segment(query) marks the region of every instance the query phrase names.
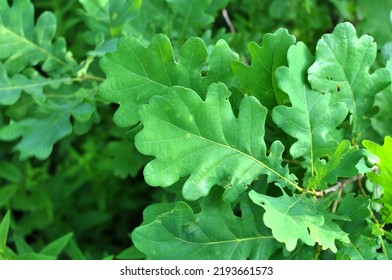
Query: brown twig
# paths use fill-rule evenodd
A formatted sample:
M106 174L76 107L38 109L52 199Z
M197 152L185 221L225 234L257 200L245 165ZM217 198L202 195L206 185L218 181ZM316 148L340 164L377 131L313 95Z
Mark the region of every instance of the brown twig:
M322 191L323 195L324 195L328 193L337 191L344 188L347 185L358 181L360 190L363 195L366 196L366 194L361 182L364 176L363 174L359 174L342 182L338 182L334 185ZM378 167L377 166L373 166L370 171L371 172L376 172L378 171Z
M224 18L226 22L226 23L228 26L231 33L236 33L235 27L234 26L232 22L228 13L227 9L222 9L222 15Z
M341 197L343 191L344 185L343 187L339 189L338 193L338 197L334 202L332 208L332 213L335 213L336 212L340 197Z

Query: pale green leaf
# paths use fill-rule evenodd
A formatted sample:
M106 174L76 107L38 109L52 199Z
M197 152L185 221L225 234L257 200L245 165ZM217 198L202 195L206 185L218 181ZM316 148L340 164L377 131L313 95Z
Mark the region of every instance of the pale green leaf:
M132 239L135 245L139 250L147 255L149 259L221 259L225 260L236 259L268 259L279 246L265 226L256 226L258 217L251 209L248 201L241 203L242 214L240 218L234 214L230 204L221 201L220 194L215 195L211 194L208 198L201 200L201 212L195 212L186 202L178 202L174 208L157 216L153 219L134 230L132 234Z
M381 146L373 142L368 140L364 140L363 144L368 150L379 158L379 163L375 164L379 167L379 174L372 172L366 174L372 181L380 185L384 188L384 195L382 201L385 207L380 211L383 215L383 223L392 223L392 137L388 136L384 138L384 145Z
M262 45L261 47L252 41L248 47L252 60L252 64L247 66L239 62L233 63L233 70L237 79L244 90L248 94L256 97L262 104L268 108L271 108L276 105L285 103L286 95L277 87L277 80L275 76L275 70L280 66L287 64L287 52L290 46L295 43L295 36L289 35L287 29L279 29L273 34L268 34L264 35Z
M267 156L267 149L264 140L264 126L267 110L253 97L245 97L241 103L238 118L234 115L228 98L230 94L225 85L220 83L211 85L208 90L206 101L202 100L197 93L189 89L178 87L171 88L167 97L156 96L146 105L141 108L140 115L144 128L135 138L136 147L141 153L153 156L157 158L147 164L144 170L145 181L150 185L167 187L178 181L180 177L190 176L183 187L183 194L186 199L195 200L208 194L211 188L222 180L229 179L230 185L225 187L224 199L232 201L240 194L246 190L248 185L261 174L268 175L268 181L283 186L297 187L294 175L290 174L288 168L281 166L282 162L283 145L278 141L273 143Z
M323 94L313 91L308 85L306 81L306 72L308 68L314 61L306 46L301 42L296 45L291 46L288 52L288 59L289 67L281 67L276 70L276 75L279 87L288 94L291 102L291 107L282 105L278 106L273 109L273 121L282 129L291 136L298 140L290 147L290 154L295 158L303 157L305 161L305 167L312 177L315 175L315 165L319 158L331 154L336 148L338 144L336 140L337 131L336 127L340 125L344 120L348 112L346 106L342 103L330 104L331 95L329 93Z
M362 157L362 152L356 147L352 147L347 139L341 142L332 155L328 156L328 161L322 160L316 160L314 167L314 176L309 179L308 186L309 188L322 190L327 188L328 184L331 185L337 183L338 178L350 178L355 176L359 173L356 166Z
M0 60L5 61L5 65L8 73L12 75L17 73L30 66L34 66L42 63L42 69L46 72L51 75L58 73L71 72L76 65L70 54L66 51L64 38L60 38L53 42L56 30L56 18L51 12L45 12L37 18L35 24L34 12L34 8L30 0L14 0L10 7L7 0L0 0Z
M318 43L316 49L316 62L308 69L310 85L316 90L325 93L331 93L332 103L341 102L345 102L351 114L350 120L352 128L349 136L354 143L364 137L364 133L370 124L369 116L373 107L375 95L389 85L391 80L387 70L383 67L370 75L369 69L375 61L377 49L372 37L367 35L357 38L356 31L352 24L348 23L337 24L332 34L323 35L322 39Z
M296 247L299 239L306 244L312 246L316 243L322 246L323 250L329 249L336 254L337 249L335 244L335 240L339 240L345 243L350 242L348 234L341 230L339 226L332 220L347 220L347 218L330 212L318 199L301 195L294 195L291 197L285 193L280 197L272 197L256 193L255 191L250 191L249 196L255 204L259 205L265 209L265 213L263 217L263 221L267 227L271 228L273 236L280 242L284 242L288 251L293 251Z
M234 77L231 71L230 65L233 60L238 60L238 55L232 52L225 41L219 41L213 49L207 65L207 74L202 78L202 68L208 60L208 53L204 42L199 38L189 38L180 49L178 61L175 60L172 47L168 38L164 35L155 35L147 48L133 37L126 37L120 40L117 51L106 55L101 61L101 67L108 77L100 88L100 94L106 100L120 105L114 116L115 123L121 127L127 127L137 124L139 120L138 111L140 106L146 103L155 95L166 95L170 87L178 85L193 89L204 97L209 84L215 82L224 82L231 86Z

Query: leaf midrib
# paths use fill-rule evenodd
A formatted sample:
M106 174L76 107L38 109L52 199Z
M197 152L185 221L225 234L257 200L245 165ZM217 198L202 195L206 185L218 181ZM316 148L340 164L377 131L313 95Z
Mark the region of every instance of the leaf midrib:
M0 26L0 30L1 29L8 33L12 36L16 37L19 41L36 49L40 52L44 54L46 56L56 61L63 66L70 69L73 69L73 67L61 59L49 52L45 49L41 47L33 42L28 40L24 37L23 37L16 33L11 30L3 25L4 26Z
M197 138L201 139L202 141L206 141L210 142L214 145L215 145L228 149L245 157L255 162L261 166L277 176L288 183L290 185L297 189L300 189L300 187L267 165L255 158L243 152L228 145L226 145L204 137L201 135L197 135L193 133L187 131L175 125L168 121L164 120L161 119L155 116L152 116L158 120L164 122L173 127L185 133Z

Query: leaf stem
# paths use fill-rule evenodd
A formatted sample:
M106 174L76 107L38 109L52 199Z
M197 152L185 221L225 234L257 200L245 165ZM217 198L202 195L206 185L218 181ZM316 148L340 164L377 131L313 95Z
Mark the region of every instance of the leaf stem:
M88 74L84 74L78 77L73 79L75 81L81 82L87 80L92 80L100 82L106 81L104 80L106 79L101 77Z

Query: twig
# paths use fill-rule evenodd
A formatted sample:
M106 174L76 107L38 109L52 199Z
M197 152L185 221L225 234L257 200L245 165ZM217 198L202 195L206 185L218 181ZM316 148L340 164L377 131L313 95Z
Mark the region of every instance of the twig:
M338 197L334 202L332 208L332 213L335 213L336 212L340 197L341 197L343 191L344 185L343 187L339 189L338 196Z
M339 182L332 186L322 191L323 195L327 194L328 193L337 191L340 189L342 189L347 185L358 181L360 186L359 187L363 195L366 196L365 190L363 188L361 181L363 179L364 175L363 174L359 174L342 182ZM378 167L377 166L373 166L370 171L371 172L376 172L378 171Z
M236 33L235 27L234 26L231 20L227 11L227 9L222 9L222 15L224 18L228 26L231 33Z

